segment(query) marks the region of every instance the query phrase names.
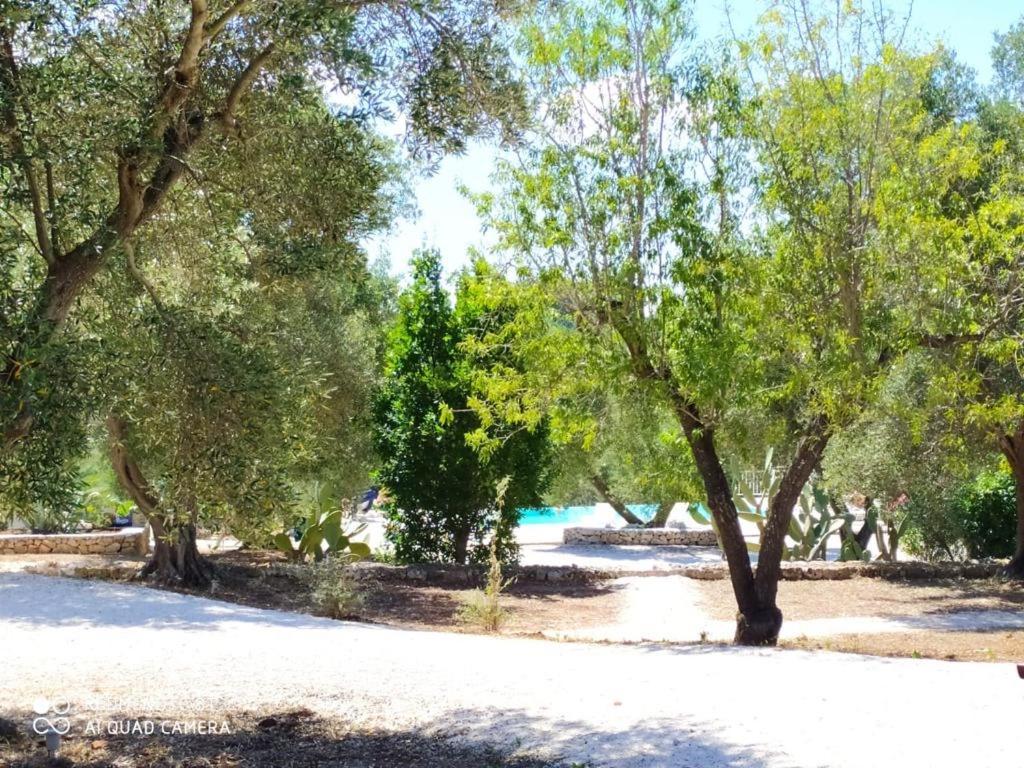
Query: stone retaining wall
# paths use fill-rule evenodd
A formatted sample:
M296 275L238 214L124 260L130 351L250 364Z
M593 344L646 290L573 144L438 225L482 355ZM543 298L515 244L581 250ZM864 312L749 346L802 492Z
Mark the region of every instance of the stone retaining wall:
M669 528L642 528L638 527L608 528L567 527L563 532L563 543L568 544L628 545L718 546L715 535L711 530L698 531Z
M932 563L911 561L894 563L832 562L782 562L781 579L786 580L842 580L854 578L878 578L891 580L948 579L974 579L989 578L998 574L1003 564L998 562ZM722 580L730 578L725 563L679 566L658 570L639 571L547 566L522 566L507 570L506 575L518 581L585 584L633 576L680 576L703 580ZM443 585L480 586L485 580L487 567L431 564L398 566L375 563L356 563L350 570L356 579L395 583L408 582Z
M113 531L66 534L0 534L0 555L9 554L145 554L148 547L148 537L145 528L130 527Z

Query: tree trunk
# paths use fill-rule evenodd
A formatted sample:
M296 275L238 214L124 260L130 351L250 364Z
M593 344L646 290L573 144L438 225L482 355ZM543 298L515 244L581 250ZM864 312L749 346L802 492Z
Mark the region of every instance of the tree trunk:
M455 559L458 564L466 564L468 556L468 543L470 532L468 527L455 531L454 538L455 551L454 554Z
M608 483L602 475L596 473L590 477L592 484L602 498L625 520L627 524L641 526L645 523L627 508L625 503L614 494Z
M747 628L740 624L737 629L737 638L742 634L748 634L755 641L747 644L776 644L783 616L776 606L777 587L781 572L782 553L793 512L803 489L821 459L829 438L828 420L823 417L815 417L808 425L798 444L793 458L782 477L775 494L770 500L759 552L755 581L756 602L762 612Z
M127 425L123 419L113 415L107 418L112 468L121 486L149 521L154 533L155 546L151 557L140 573L141 577L152 577L159 582L198 588L208 587L214 574L213 565L200 555L197 547L195 519L183 523L170 521L161 511L159 498L147 482L134 458L129 453L125 444Z
M713 428L702 423L695 405L677 395L672 398L673 410L685 434L704 485L709 509L713 515L729 569L730 578L738 608L736 635L734 641L738 644L761 645L774 643L781 625L781 613L772 605L767 610L759 604L754 579L754 575L729 483L715 445ZM770 626L776 626L773 633Z
M828 421L817 417L808 426L769 506L755 573L752 567L728 480L715 446L713 428L701 422L695 406L676 396L673 400L674 410L691 447L696 465L704 483L709 507L714 517L729 567L730 576L738 608L735 644L756 646L776 645L784 616L775 603L784 542L795 505L803 488L820 459L828 440Z
M151 577L159 583L172 584L201 589L208 588L215 572L209 560L201 556L197 547L196 527L193 523L171 526L160 518L154 516L149 518L154 531L155 547L150 559L140 573L141 577Z
M645 526L649 528L665 528L669 517L674 506L675 502L668 501L660 503L653 517Z
M1016 546L1014 555L1003 571L1005 576L1015 579L1024 579L1024 420L1022 420L1014 433L1004 435L999 439L1000 448L1006 458L1015 481L1015 494L1017 521Z
M860 530L854 531L852 523L840 529L839 534L841 542L844 546L848 542L854 542L861 551L866 550L873 535L875 535L878 522L877 512L874 508L874 500L870 497L865 497L864 505L865 517ZM830 493L829 498L829 504L832 508L833 514L840 517L845 515L848 511L842 499ZM823 547L823 556L825 551Z

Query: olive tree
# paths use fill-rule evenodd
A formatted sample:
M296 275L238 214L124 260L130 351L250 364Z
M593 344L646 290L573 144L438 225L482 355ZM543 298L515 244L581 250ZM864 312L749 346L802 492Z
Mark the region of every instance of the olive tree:
M253 94L288 104L296 88L335 87L357 94L357 112L365 116L405 113L412 145L435 151L460 150L468 136L494 129L508 134L518 117L520 101L501 46L504 7L487 2L427 3L318 3L192 0L187 6L176 4L9 2L0 25L0 127L5 241L16 244L23 284L16 303L4 306L11 335L3 339L5 362L1 375L4 443L7 449L31 431L35 398L23 369L40 363L42 351L66 323L83 291L137 233L168 214L168 199L175 195L200 196L228 180L211 168L195 165L194 154L203 145L219 148L271 126L261 125L247 105ZM244 170L252 179L272 157L260 157Z

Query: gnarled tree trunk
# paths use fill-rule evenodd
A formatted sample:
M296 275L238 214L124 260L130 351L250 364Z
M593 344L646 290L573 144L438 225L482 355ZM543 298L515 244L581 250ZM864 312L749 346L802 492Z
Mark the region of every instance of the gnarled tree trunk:
M197 545L195 519L184 522L170 520L161 511L160 499L148 484L138 465L125 446L127 426L124 420L116 416L111 416L107 419L112 467L120 485L147 518L154 532L154 550L150 559L141 571L140 576L153 578L159 582L205 589L210 584L214 573L213 565L199 554Z
M606 479L600 474L596 473L591 476L592 484L599 494L614 510L621 517L630 525L644 525L644 522L628 509L625 503L615 495Z
M999 441L1000 448L1008 463L1014 478L1017 521L1016 546L1014 555L1003 571L1005 576L1016 579L1024 579L1024 419L1013 433L1002 435Z
M205 588L211 583L214 573L211 562L200 555L197 547L196 526L190 523L169 528L167 522L156 515L149 518L154 531L155 547L150 559L139 574L143 577L153 577L157 582L200 588Z

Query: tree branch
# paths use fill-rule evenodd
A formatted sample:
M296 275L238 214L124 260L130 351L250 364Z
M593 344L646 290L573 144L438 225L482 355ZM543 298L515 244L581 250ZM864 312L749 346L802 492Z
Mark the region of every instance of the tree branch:
M173 117L195 87L198 77L198 59L204 43L204 28L209 12L206 0L191 0L191 21L177 61L169 76L167 85L156 103L150 134L151 140L160 140Z
M128 269L130 273L134 278L143 288L149 296L158 312L161 316L165 314L164 306L156 290L155 286L146 276L137 265L135 257L135 251L133 242L129 239L124 241L123 246L125 252Z
M226 25L250 4L252 0L238 0L206 27L205 36L205 42L208 43L218 36L222 32Z
M274 44L270 43L258 54L254 57L240 74L231 88L225 100L224 106L218 116L218 120L227 133L238 133L238 123L235 114L242 98L253 82L260 71L274 51Z
M23 131L19 123L16 112L16 104L23 103L23 96L20 89L19 74L14 54L10 28L5 26L0 37L0 81L7 96L2 100L3 116L6 132L10 135L13 152L16 157L23 173L31 204L38 250L48 265L52 264L55 259L49 231L49 224L43 204L41 189L34 165L25 144Z
M120 417L111 414L106 421L109 437L110 455L112 468L122 488L145 515L152 521L159 510L159 499L146 480L136 462L128 452L125 446L127 423Z

